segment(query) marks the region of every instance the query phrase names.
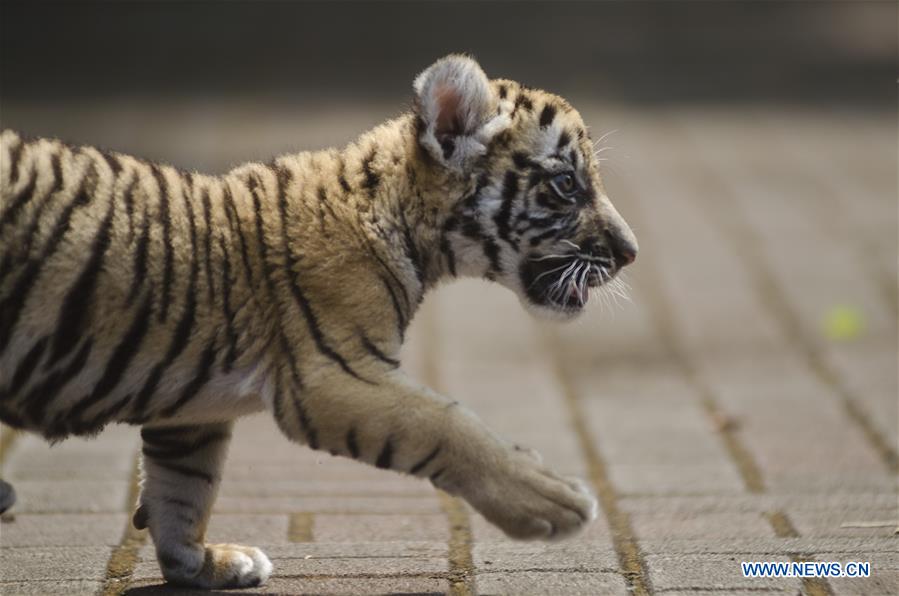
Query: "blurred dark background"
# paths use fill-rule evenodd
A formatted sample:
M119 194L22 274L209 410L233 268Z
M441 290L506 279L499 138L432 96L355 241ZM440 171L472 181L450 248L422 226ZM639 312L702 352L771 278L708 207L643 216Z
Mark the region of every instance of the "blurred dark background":
M472 52L490 76L511 78L565 95L591 119L606 105L638 110L708 107L772 106L877 113L894 122L897 67L896 2L442 2L284 2L262 1L224 2L60 2L3 0L0 15L0 124L29 134L60 137L71 142L96 144L188 167L219 171L247 159L264 159L280 152L340 144L409 106L412 77L437 58L451 52Z
M814 102L854 101L885 107L895 105L897 61L897 6L895 2L486 2L409 1L405 2L146 2L51 2L31 1L2 3L2 100L120 96L176 96L184 94L276 94L294 98L363 95L392 99L408 90L411 75L442 54L461 51L474 53L489 72L558 90L563 94L594 94L612 100L648 102L764 100Z

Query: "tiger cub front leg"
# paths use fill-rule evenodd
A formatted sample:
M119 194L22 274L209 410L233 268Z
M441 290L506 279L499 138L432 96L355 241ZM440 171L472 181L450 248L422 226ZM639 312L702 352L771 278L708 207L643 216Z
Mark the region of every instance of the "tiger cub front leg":
M138 529L148 528L155 545L157 556L163 575L167 581L181 585L204 588L248 587L258 585L267 579L272 569L270 561L258 548L229 544L206 544L204 540L211 509L216 496L233 422L216 424L158 427L144 427L141 432L144 476L139 508L134 516L134 524Z
M273 408L280 426L289 437L335 454L344 455L377 466L428 478L437 487L465 499L486 518L516 539L548 539L564 537L581 529L596 516L596 500L581 482L561 477L544 466L535 452L517 447L497 437L470 411L459 404L416 384L394 371L366 384L347 377L327 383L328 389L307 388L299 393L275 392Z

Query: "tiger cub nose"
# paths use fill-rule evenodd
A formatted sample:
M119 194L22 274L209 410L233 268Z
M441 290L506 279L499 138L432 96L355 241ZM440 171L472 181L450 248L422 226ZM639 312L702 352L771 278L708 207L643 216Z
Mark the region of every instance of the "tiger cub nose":
M619 231L610 230L606 230L605 234L608 245L617 268L619 269L631 264L635 261L638 251L638 247L635 239L632 233L623 233Z

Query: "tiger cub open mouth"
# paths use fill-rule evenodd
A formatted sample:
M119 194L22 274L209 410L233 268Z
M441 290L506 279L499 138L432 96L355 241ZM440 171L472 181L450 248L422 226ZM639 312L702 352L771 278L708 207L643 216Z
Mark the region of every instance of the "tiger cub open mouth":
M618 271L610 259L590 258L577 254L567 255L533 255L524 260L520 273L524 289L529 299L536 304L568 312L581 310L587 305L591 288L597 288L611 280Z

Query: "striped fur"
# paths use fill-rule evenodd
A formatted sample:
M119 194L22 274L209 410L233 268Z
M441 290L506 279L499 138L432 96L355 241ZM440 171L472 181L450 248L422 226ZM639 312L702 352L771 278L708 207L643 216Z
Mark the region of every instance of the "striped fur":
M399 369L398 355L405 330L425 292L449 276L477 276L495 280L516 292L526 307L540 314L569 317L583 309L587 289L606 282L637 253L634 238L603 192L592 144L578 113L563 99L504 80L489 81L473 60L455 55L437 62L416 79L416 109L365 134L345 149L282 156L267 164L249 162L220 177L185 172L125 155L3 132L0 177L0 420L54 439L99 432L110 421L142 425L145 484L134 524L150 529L166 579L207 588L253 585L266 579L272 566L259 550L231 545L204 545L203 537L234 419L267 408L283 432L297 442L374 465L425 477L441 488L460 495L511 535L523 538L566 536L594 516L595 502L579 483L557 477L528 453L510 448L460 405L410 381Z

